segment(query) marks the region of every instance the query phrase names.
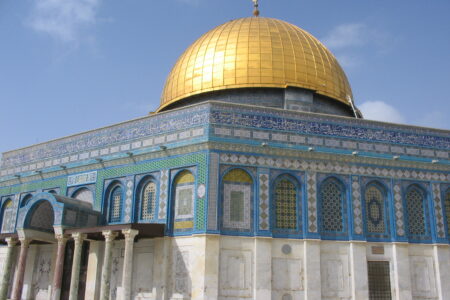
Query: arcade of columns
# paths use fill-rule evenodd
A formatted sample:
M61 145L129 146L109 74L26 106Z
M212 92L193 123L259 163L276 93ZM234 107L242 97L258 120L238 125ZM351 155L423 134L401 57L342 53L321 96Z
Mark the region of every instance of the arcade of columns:
M78 292L80 269L80 264L83 242L86 238L86 234L75 232L70 235L62 234L56 234L57 247L56 260L52 285L51 300L60 300L66 241L71 237L74 241L74 250L71 274L70 291L69 300L74 300L78 299ZM0 285L0 300L6 300L13 263L13 252L20 241L20 251L12 289L11 300L21 300L28 251L32 238L16 238L10 237L5 239L7 247L3 273ZM131 298L131 288L133 253L134 240L139 231L135 229L123 229L121 231L125 239L124 261L122 279L122 299L126 300ZM109 296L112 259L112 246L114 240L118 235L118 231L107 230L102 232L105 240L105 247L100 287L100 300L108 300Z

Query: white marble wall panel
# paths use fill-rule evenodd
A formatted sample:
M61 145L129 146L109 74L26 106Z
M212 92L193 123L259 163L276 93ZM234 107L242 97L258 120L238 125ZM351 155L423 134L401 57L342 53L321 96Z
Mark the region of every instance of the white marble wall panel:
M321 256L320 260L321 276L322 299L335 299L346 300L351 298L351 285L350 276L351 272L349 258L348 245L342 244L325 243L321 245Z
M224 297L245 298L252 297L253 276L252 271L252 252L247 250L242 250L222 249L220 256L220 269L219 273L220 279L220 296Z
M51 290L52 266L52 259L53 249L52 245L46 245L44 246L38 246L36 256L34 268L33 272L33 276L31 288L31 298L35 300L48 300Z
M435 275L435 271L433 263L433 258L430 256L410 256L411 285L412 289L412 293L413 299L419 298L433 299L437 299L436 279Z
M154 286L153 279L153 275L154 253L153 244L151 240L144 240L134 244L133 266L132 289L132 300L150 300L154 299L154 295L153 290Z

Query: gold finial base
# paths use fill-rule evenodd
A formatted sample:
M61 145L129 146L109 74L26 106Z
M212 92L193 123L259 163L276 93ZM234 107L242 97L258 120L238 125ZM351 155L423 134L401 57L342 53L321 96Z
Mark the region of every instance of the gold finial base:
M258 8L259 7L258 0L252 0L254 3L254 7L253 14L256 18L257 17L260 15L260 12Z

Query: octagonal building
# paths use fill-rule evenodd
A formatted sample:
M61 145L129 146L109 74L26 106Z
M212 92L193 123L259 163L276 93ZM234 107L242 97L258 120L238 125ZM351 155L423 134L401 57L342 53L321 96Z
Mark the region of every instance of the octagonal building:
M0 250L1 273L0 299L185 300L317 300L450 299L450 249L449 245L450 199L450 131L364 120L354 103L351 88L345 73L332 53L312 35L292 24L273 18L252 17L233 20L211 30L197 40L179 57L167 78L157 111L141 118L4 153L0 168L0 240L4 245Z

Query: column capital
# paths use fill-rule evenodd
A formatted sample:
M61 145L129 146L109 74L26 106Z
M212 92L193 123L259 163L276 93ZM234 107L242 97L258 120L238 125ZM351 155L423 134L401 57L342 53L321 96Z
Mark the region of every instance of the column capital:
M28 238L19 238L21 246L22 247L28 247L30 244L32 240Z
M122 229L122 234L124 235L126 240L134 240L134 238L138 235L139 231L135 229L124 229L123 231Z
M18 241L18 239L13 237L7 237L9 238L5 238L5 240L7 244L8 247L13 247L17 245Z
M79 232L75 232L77 233L72 233L71 235L74 241L80 243L78 242L82 242L85 238L86 240L87 235Z
M68 235L62 234L55 234L55 237L59 244L60 243L66 243L68 238Z
M117 237L118 233L116 231L108 230L107 231L103 231L102 233L105 238L105 242L110 242L112 241Z

